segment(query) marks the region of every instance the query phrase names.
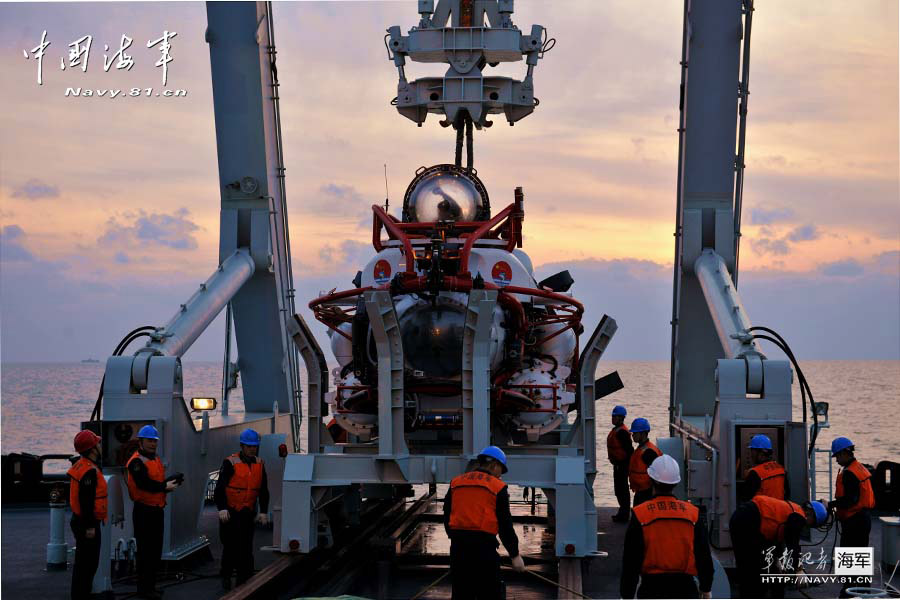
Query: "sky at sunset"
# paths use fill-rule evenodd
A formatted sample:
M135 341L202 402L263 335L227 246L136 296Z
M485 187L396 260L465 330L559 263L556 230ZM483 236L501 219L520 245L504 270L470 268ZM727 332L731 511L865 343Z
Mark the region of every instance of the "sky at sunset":
M217 266L219 193L204 3L0 3L0 291L0 358L5 362L104 360L127 331L145 324L162 325ZM753 23L740 291L752 321L779 330L800 359L900 359L900 188L898 184L898 12L897 0L757 0ZM586 303L588 330L607 312L620 326L606 356L618 359L668 359L670 331L682 5L681 1L518 1L513 20L523 31L540 22L558 42L535 69L537 111L511 128L498 118L493 128L475 134L475 164L496 208L511 203L516 185L526 191L525 246L540 278L567 267L577 281L572 291ZM398 75L383 46L384 29L398 23L405 32L419 19L413 1L275 3L275 21L294 276L304 317L313 321L305 304L322 290L344 289L371 254L371 205L384 203L384 167L387 163L391 207L399 209L405 188L419 166L453 161L454 138L432 114L421 129L390 107ZM186 89L186 97L64 97L66 87L163 90L159 48L146 47L166 31L174 32L166 89ZM223 327L220 319L185 356L187 360L221 360ZM123 34L133 38L134 69L104 71L104 56L115 54ZM73 40L93 35L87 66L60 66ZM441 66L412 64L408 78L443 74ZM47 42L40 85L35 50L45 29ZM523 62L499 70L521 79Z

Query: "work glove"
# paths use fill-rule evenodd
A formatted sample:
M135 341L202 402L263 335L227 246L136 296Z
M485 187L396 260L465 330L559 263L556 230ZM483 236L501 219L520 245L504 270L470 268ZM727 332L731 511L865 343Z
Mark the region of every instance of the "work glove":
M168 493L173 491L179 487L180 485L181 484L174 480L166 482L165 491Z
M706 600L708 600L712 598L711 593L711 591L707 592L700 592L700 598Z
M269 521L267 513L259 513L256 517L255 522L260 525L264 526L268 525Z
M511 563L514 570L520 573L525 571L526 569L523 558L519 555L515 555L517 556L511 557Z
M218 512L218 517L220 522L223 523L227 523L230 519L230 514L228 510L221 510L219 511Z

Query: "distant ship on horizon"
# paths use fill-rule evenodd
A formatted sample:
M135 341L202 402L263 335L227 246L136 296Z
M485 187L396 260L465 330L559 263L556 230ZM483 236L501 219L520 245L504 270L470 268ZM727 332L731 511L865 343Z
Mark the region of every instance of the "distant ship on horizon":
M91 358L86 358L88 359L83 359L79 362L84 363L97 363L101 362L97 359Z

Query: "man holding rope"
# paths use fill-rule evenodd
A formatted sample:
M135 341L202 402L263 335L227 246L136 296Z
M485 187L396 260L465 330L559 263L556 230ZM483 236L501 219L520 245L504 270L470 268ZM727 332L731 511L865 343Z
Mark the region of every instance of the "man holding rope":
M520 573L525 571L524 562L518 551L518 541L511 518L507 485L499 479L507 470L505 454L497 446L488 446L478 455L476 470L457 476L451 481L450 488L444 502L444 526L451 540L450 561L452 580L452 599L459 600L476 598L493 600L503 597L503 585L500 576L500 558L497 551L499 537L510 556L513 568Z

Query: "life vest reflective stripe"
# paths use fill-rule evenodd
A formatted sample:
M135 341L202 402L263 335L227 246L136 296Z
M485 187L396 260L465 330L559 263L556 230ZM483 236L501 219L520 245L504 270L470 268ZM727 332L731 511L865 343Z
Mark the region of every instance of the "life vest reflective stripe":
M455 530L479 531L495 535L499 532L499 528L496 513L497 495L507 486L501 480L487 473L480 471L473 471L456 477L451 481L452 501L449 528Z
M750 471L756 473L762 483L757 493L781 500L785 500L784 487L785 479L786 475L785 470L780 464L775 461L770 461L751 468Z
M83 456L66 473L71 478L70 487L70 503L73 513L79 516L83 516L79 495L81 482L84 476L91 470L96 470L96 484L95 499L93 509L94 518L103 521L107 519L108 494L106 481L98 465Z
M651 442L647 441L644 445L637 447L631 457L629 465L629 481L631 490L635 492L646 490L652 488L652 483L647 471L648 466L644 462L642 458L644 451L648 449L653 450L659 457L663 454L661 450Z
M843 475L845 471L850 471L859 481L859 498L856 504L848 508L836 510L836 517L840 520L845 520L865 509L871 509L875 507L875 497L871 482L871 474L868 469L861 464L857 459L848 466L837 474L835 498L842 498L844 494Z
M757 494L750 500L757 506L760 516L760 533L767 542L784 542L784 527L790 515L796 513L805 518L805 513L801 506L792 502L776 499L769 496Z
M694 529L699 517L699 509L690 503L678 500L673 496L659 496L640 504L633 509L635 515L642 528L644 547L644 558L641 570L641 574L663 574L680 573L697 575L697 571L694 553Z
M237 511L254 508L262 485L263 461L257 458L255 463L249 464L241 460L239 454L233 454L226 459L232 464L234 471L226 488L226 497L228 506Z
M148 475L151 480L163 483L165 479L164 465L157 455L154 459L149 459L136 451L131 457L126 464L127 480L126 479L130 497L134 502L139 502L148 506L163 507L166 505L166 496L165 492L150 492L140 489L134 481L128 467L132 461L137 459L142 461L147 469Z
M612 429L608 434L607 441L608 456L610 461L618 463L624 461L627 456L627 452L618 439L618 432L623 429L627 434L629 431L625 425L621 425Z

